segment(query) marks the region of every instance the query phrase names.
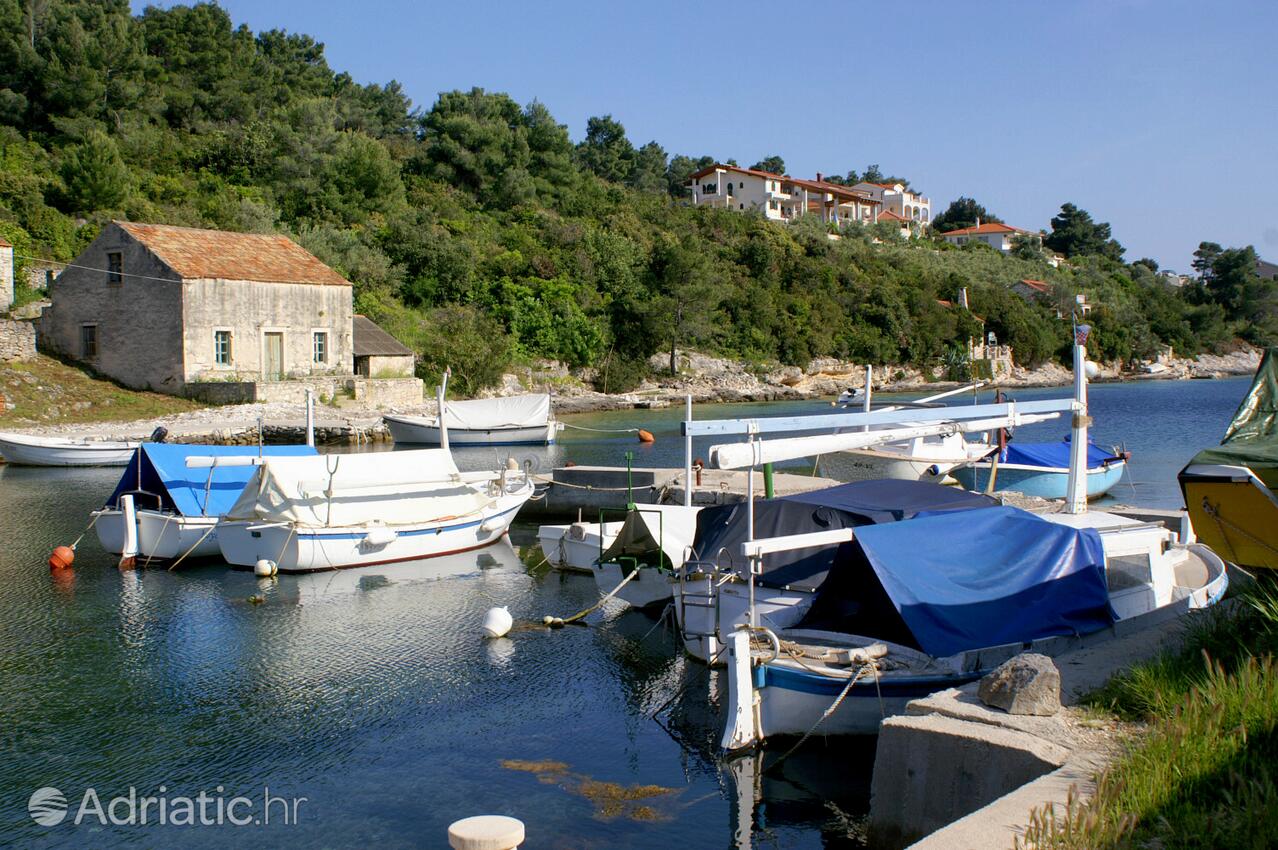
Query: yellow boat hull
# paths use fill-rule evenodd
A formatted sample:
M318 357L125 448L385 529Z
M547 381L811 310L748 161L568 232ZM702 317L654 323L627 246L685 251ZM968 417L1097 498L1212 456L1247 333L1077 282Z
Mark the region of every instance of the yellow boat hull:
M1278 497L1246 467L1191 464L1180 473L1179 480L1196 537L1223 558L1239 566L1278 569Z

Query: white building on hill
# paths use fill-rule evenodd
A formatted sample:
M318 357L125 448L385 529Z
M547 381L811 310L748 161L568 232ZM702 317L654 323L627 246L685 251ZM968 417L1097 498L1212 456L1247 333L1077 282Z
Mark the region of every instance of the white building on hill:
M874 183L862 182L855 184L852 188L867 195L881 203L883 211L890 211L904 219L918 223L925 227L930 224L932 217L930 199L914 192L901 183Z
M770 220L791 221L805 214L818 215L823 222L845 224L854 222L873 223L877 221L882 202L852 187L824 181L819 173L814 181L729 165L716 164L691 174L689 184L694 205L707 205L741 211L758 211Z

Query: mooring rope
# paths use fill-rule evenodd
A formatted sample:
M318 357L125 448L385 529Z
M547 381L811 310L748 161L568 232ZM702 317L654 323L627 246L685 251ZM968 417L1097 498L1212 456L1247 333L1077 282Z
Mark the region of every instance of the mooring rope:
M213 523L206 531L193 545L169 566L167 570L172 571L206 539L215 529L217 524Z
M542 618L545 625L556 626L566 625L581 619L598 609L612 598L627 584L639 574L641 567L636 567L611 591L593 605L567 618L560 618L547 615Z
M71 550L75 551L79 543L82 539L94 526L101 515L101 512L94 512L90 521L85 528L70 546Z
M578 425L575 425L565 422L560 423L563 427L578 430L599 433L636 433L643 429L637 428L607 429L593 428Z

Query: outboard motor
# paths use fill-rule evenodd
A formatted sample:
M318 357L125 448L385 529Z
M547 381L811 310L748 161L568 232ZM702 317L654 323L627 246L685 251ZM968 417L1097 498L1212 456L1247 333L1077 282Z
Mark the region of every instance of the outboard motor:
M158 443L164 443L169 433L165 427L161 426L157 426L148 439L147 442Z

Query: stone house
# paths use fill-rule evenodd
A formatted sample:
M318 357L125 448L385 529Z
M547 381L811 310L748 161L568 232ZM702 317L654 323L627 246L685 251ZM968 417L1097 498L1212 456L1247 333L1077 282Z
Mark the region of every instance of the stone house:
M52 303L40 316L40 347L84 363L127 386L177 394L200 382L265 382L299 378L353 375L352 288L350 282L286 237L114 221L96 239L55 281L50 292Z
M356 314L353 319L354 361L355 374L367 378L410 377L414 374L416 358L414 352L366 317Z

